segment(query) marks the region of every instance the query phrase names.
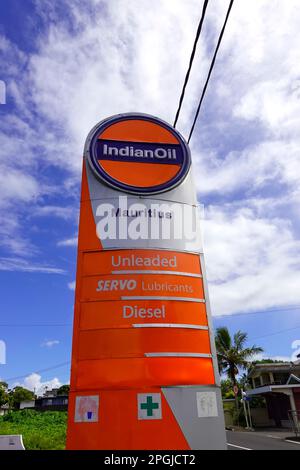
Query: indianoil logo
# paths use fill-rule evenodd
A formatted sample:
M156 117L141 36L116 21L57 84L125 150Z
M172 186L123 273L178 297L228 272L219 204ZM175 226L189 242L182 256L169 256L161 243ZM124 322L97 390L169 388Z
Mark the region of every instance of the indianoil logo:
M134 194L147 195L160 193L175 187L183 181L189 170L191 162L188 146L182 137L175 129L160 119L144 114L130 114L116 115L103 121L90 132L86 144L86 152L91 167L96 176L102 181L115 189Z

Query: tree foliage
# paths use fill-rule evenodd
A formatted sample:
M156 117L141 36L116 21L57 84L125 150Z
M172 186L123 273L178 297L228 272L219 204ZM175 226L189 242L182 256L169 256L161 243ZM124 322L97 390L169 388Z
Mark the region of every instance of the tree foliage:
M233 386L238 384L237 379L240 369L244 370L248 368L251 360L255 355L263 351L261 347L254 346L246 347L247 339L247 333L240 331L240 330L235 333L232 338L227 327L219 327L216 332L216 344L218 361L220 373L226 374L230 380Z
M2 381L1 383L0 381L0 406L2 406L8 403L9 398L8 391L8 385L7 383Z
M9 392L9 402L11 407L15 409L18 409L22 401L30 400L34 400L35 396L34 392L20 386L17 386Z
M226 399L231 399L235 397L234 394L231 380L229 379L224 379L226 380L221 380L221 387L222 397Z
M69 395L70 387L70 385L62 385L62 386L58 388L57 393L57 395Z

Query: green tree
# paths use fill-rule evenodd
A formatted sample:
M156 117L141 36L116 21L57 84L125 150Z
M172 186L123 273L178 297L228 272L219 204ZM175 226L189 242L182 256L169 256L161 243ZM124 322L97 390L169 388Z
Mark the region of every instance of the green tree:
M249 379L248 375L249 373L249 369L248 366L246 372L243 373L241 377L239 377L239 387L243 389L245 389L249 388Z
M9 398L10 404L13 408L18 409L21 401L30 400L34 400L35 396L34 392L20 386L16 386L15 388L11 390L9 394Z
M8 402L9 398L8 391L8 385L7 383L2 381L1 383L0 381L0 406L4 405Z
M232 388L232 384L230 379L224 379L226 380L221 380L221 386L222 398L226 399L230 398L234 398L234 393Z
M252 363L251 366L253 365L260 364L272 364L283 363L290 364L290 361L277 360L266 358L265 359L257 360Z
M70 385L62 385L62 386L58 388L57 393L57 395L69 395L70 387Z
M248 369L252 357L264 350L260 347L255 346L246 347L247 339L247 333L238 331L231 337L228 328L224 327L221 327L216 330L216 337L215 337L218 361L220 373L225 373L231 381L232 386L237 386L238 382L237 377L239 373L240 369ZM236 399L237 408L238 406L238 400Z

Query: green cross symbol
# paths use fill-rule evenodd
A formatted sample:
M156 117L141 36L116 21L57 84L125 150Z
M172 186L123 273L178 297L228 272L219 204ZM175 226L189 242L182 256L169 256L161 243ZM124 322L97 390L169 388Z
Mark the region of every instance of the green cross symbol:
M159 404L157 403L153 403L152 400L152 396L147 396L147 402L141 404L141 409L143 410L147 410L147 416L153 416L153 410L159 408Z

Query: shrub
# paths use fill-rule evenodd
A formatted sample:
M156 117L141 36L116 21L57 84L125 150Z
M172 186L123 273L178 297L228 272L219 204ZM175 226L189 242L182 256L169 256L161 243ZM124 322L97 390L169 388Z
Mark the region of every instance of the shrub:
M59 411L50 411L40 412L32 410L22 410L18 411L12 411L0 418L0 434L23 434L23 441L26 449L38 450L61 450L65 448L66 427L67 413Z

